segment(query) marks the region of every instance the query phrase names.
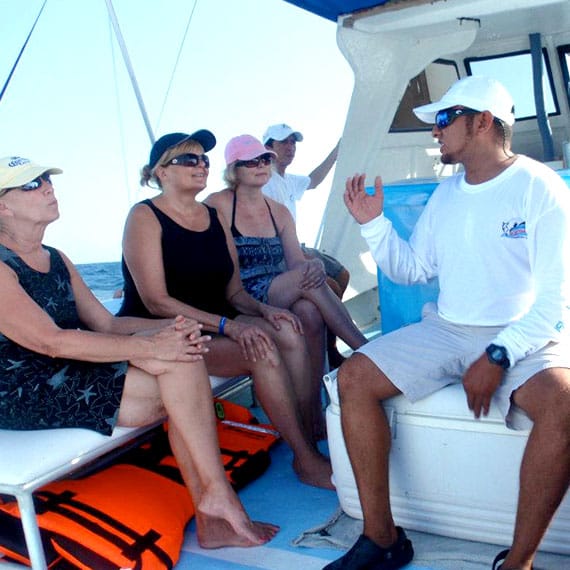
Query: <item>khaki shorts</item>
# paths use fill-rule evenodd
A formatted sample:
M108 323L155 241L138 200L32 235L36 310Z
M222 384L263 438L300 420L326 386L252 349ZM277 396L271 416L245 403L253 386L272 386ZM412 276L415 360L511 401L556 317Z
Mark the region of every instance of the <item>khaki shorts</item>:
M356 350L369 358L410 401L417 401L450 384L461 383L464 374L471 363L475 361L503 328L459 325L444 320L434 311L429 311L420 322L402 328L379 337ZM518 362L504 374L502 382L493 397L493 403L505 418L506 426L516 429L528 429L532 424L524 412L511 403L511 394L533 376L543 370L555 367L570 368L570 341L559 343L550 343L541 349Z

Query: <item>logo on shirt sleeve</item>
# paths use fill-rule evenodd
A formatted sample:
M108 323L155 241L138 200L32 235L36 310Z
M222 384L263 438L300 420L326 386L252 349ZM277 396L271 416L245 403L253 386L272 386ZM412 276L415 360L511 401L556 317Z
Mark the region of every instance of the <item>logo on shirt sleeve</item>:
M515 218L502 223L502 233L501 237L505 237L515 239L523 238L527 239L526 222L519 218Z

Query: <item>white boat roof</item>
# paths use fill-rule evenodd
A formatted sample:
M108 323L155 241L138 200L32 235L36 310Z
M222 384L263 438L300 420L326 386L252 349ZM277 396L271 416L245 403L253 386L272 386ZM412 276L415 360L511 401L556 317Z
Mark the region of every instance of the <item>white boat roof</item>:
M564 0L402 0L385 2L308 0L285 0L324 18L337 21L337 44L354 72L354 89L346 120L331 192L322 224L319 247L340 260L350 272L351 278L345 301L369 292L377 287L376 267L359 232L359 228L346 211L342 198L346 178L357 172L366 172L369 184L378 173L386 182L450 175L440 169L438 147L433 141L429 127L394 128L394 122L404 105L410 113L413 106L438 99L456 79L474 73L471 68L480 60L498 58L506 54L530 54L532 35L539 38L547 65L544 71L555 98L556 112L548 114L555 153L556 167L562 167L562 143L570 139L569 79L570 43L570 3ZM514 130L514 151L543 160L543 143L537 117L533 115L517 121ZM414 81L425 84L428 99L416 104L407 96ZM448 63L448 72L433 71L434 62ZM533 97L533 81L522 81L529 97ZM374 320L365 318L360 323Z

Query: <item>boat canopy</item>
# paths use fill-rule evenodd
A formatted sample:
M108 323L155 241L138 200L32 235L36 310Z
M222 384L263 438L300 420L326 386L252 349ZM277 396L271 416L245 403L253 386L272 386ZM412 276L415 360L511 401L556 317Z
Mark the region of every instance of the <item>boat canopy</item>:
M339 16L348 14L378 6L388 3L391 0L284 0L290 3L310 12L325 18L336 22Z

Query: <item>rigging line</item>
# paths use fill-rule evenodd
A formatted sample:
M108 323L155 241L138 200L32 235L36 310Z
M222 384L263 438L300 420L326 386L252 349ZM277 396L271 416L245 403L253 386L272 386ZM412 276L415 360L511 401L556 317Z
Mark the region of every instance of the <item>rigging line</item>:
M127 198L126 203L127 207L130 207L134 201L132 199L129 181L127 162L126 158L127 154L126 151L124 127L124 122L122 119L122 111L117 64L115 53L115 45L113 39L113 32L110 20L108 24L109 28L109 35L111 52L112 70L114 82L117 117L117 124L119 132L119 137L122 159L122 167L125 186L127 190Z
M150 140L151 144L154 144L155 140L154 134L145 108L144 103L129 56L119 25L113 5L111 0L106 0L107 7L117 40L122 53L124 62L126 66L135 94Z
M158 130L159 125L163 115L174 78L179 62L187 36L189 28L191 24L194 13L198 3L198 0L195 0L185 29L181 43L173 68L170 78L169 83L166 90L165 95L161 109L158 118L156 125L156 130Z
M48 0L44 0L44 2L37 16L27 37L20 51L12 68L4 85L0 94L0 101L1 101L5 93L13 75L27 45L43 11Z

